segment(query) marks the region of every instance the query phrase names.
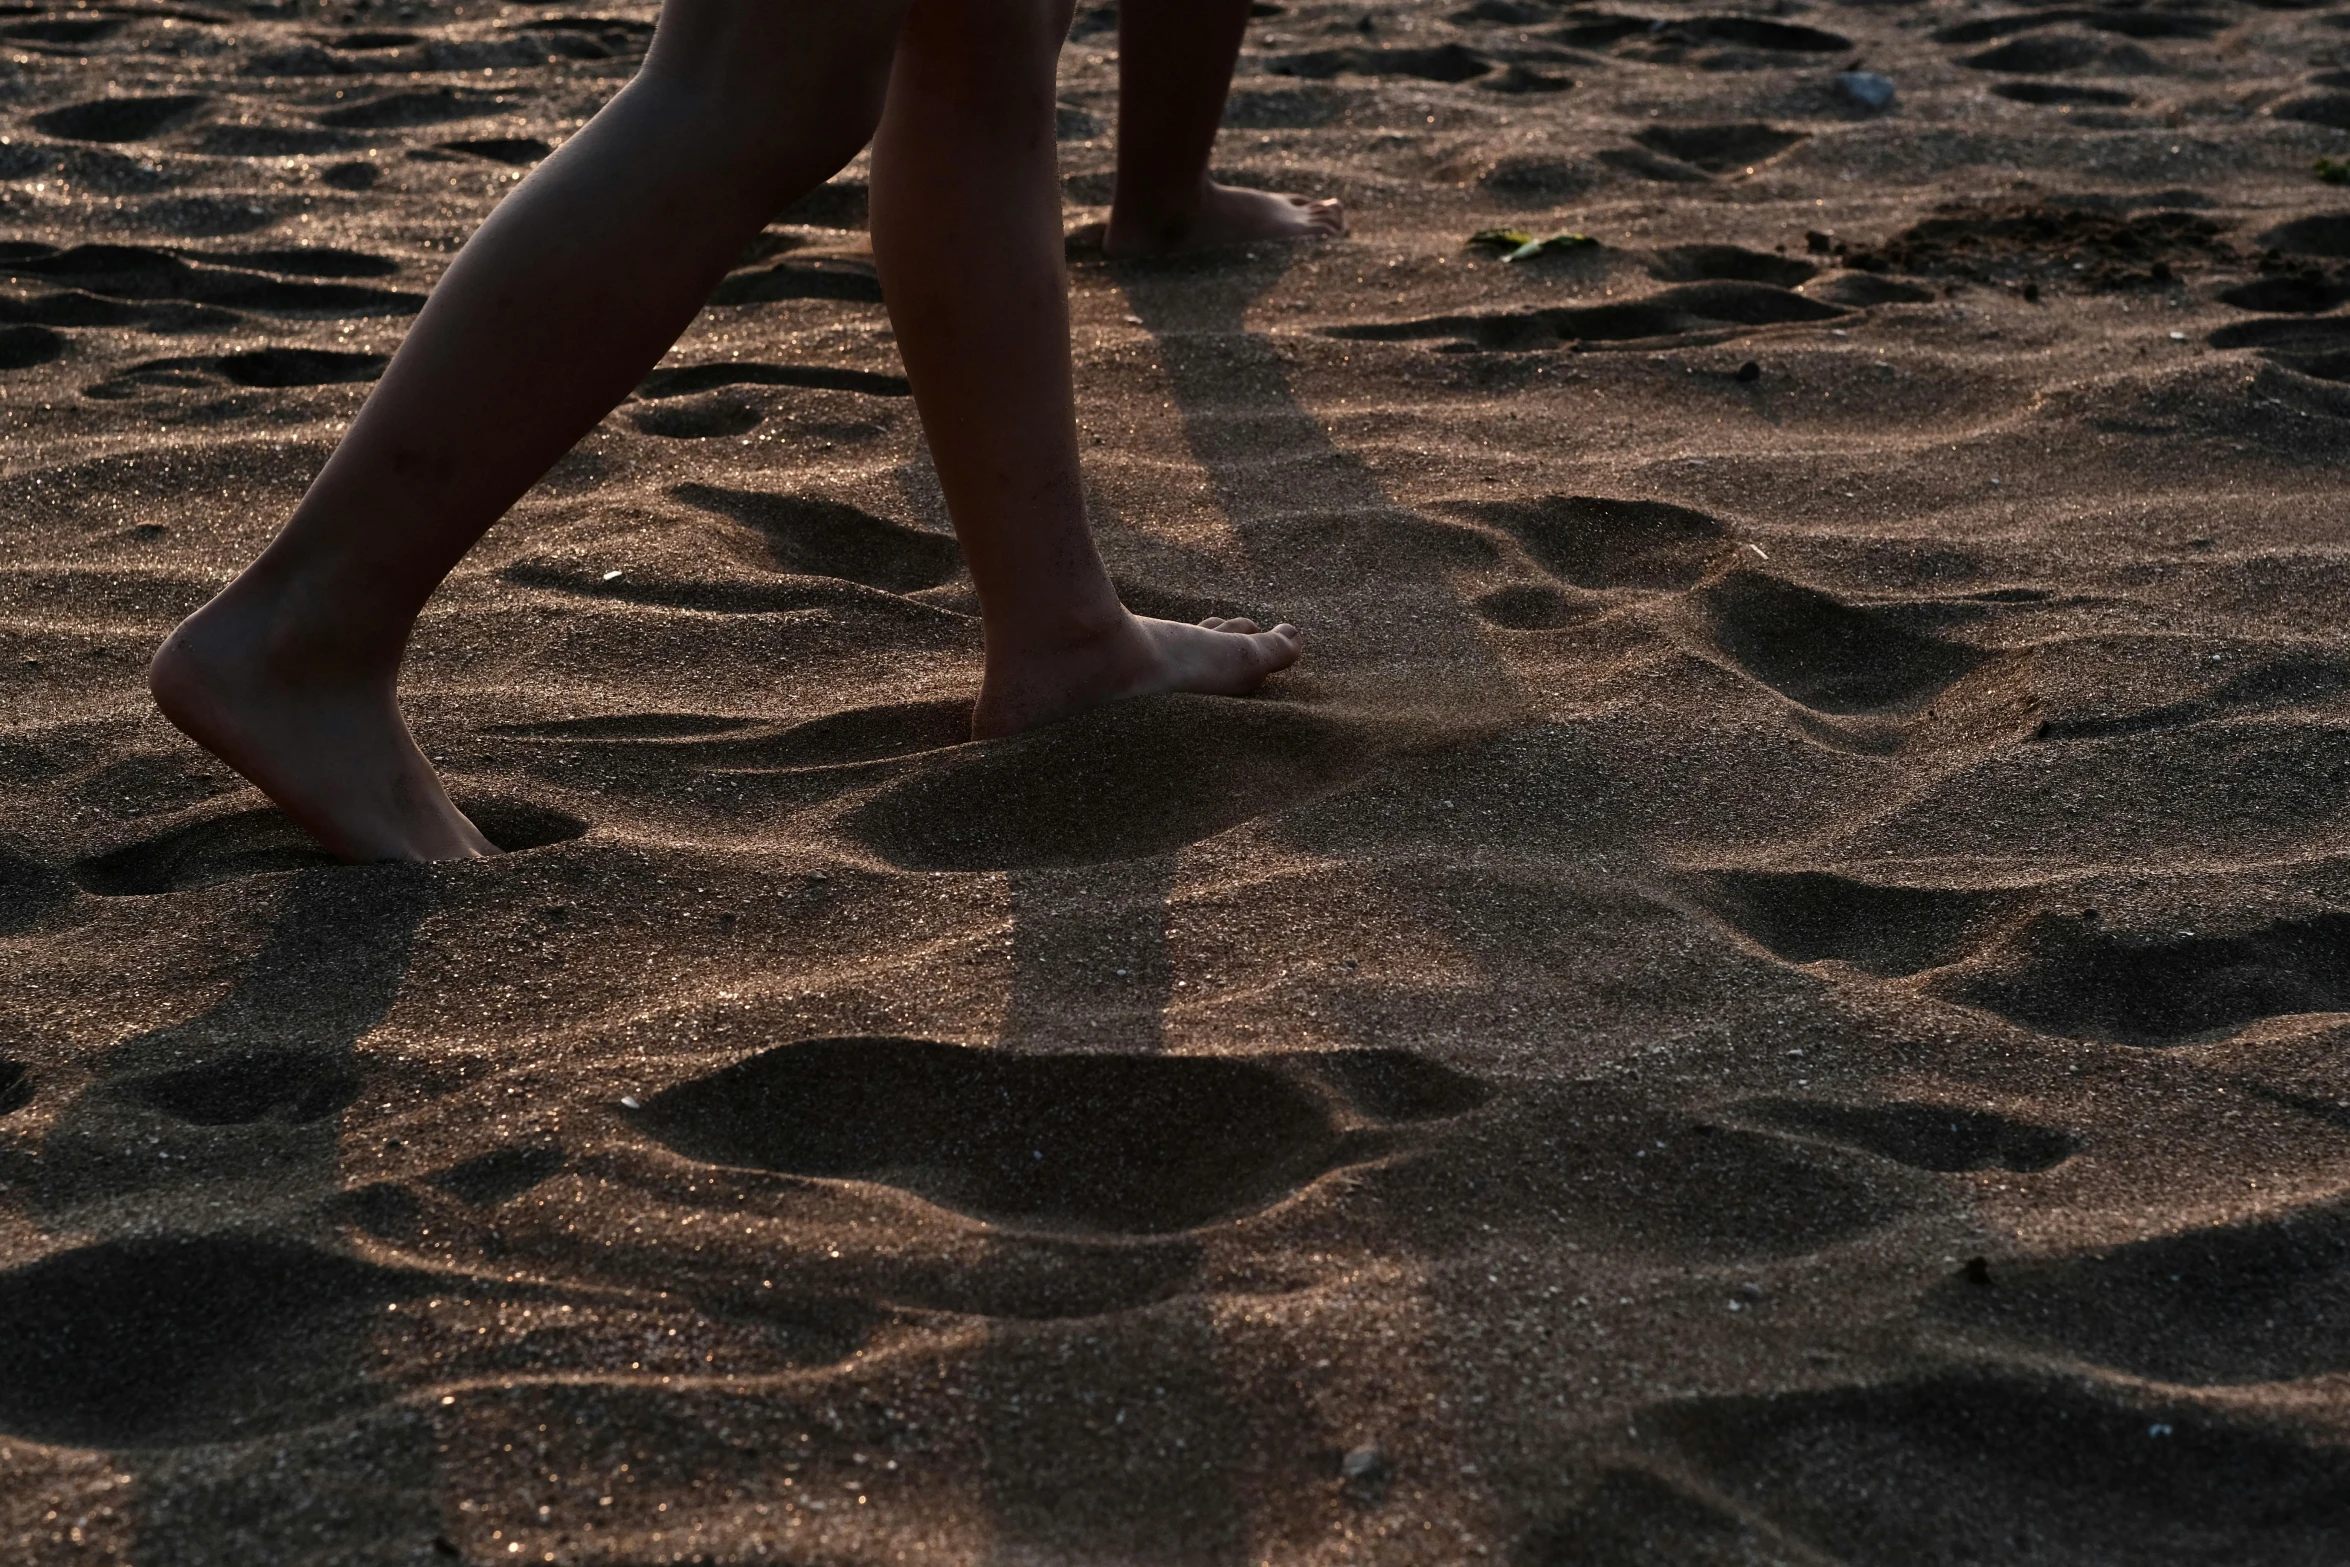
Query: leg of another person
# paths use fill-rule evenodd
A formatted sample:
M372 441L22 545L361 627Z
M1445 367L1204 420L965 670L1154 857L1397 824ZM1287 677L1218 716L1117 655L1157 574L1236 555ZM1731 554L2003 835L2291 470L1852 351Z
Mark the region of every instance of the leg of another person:
M1010 733L1114 698L1174 690L1242 694L1299 657L1296 629L1225 619L1192 626L1131 616L1121 605L1087 530L1076 439L1054 117L1055 66L1068 23L1067 0L916 0L902 37L872 164L872 235L885 293L942 487L981 600L987 661L973 728L981 736Z
M1251 0L1121 0L1119 35L1120 93L1115 191L1103 248L1113 259L1203 249L1263 240L1322 239L1344 235L1347 225L1339 203L1221 185L1208 178L1209 161L1251 7Z
M879 116L905 0L668 0L642 72L504 201L454 260L377 387L281 533L245 573L171 635L153 662L149 683L165 715L259 787L336 854L353 861L459 858L495 851L449 799L401 717L394 689L411 627L428 596L486 530L657 363L747 243L780 207L828 177L863 146Z

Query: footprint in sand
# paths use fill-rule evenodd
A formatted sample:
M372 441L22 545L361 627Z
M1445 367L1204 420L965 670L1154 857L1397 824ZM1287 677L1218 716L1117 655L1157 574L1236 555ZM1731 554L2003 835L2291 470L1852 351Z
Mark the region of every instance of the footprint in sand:
M2237 934L2114 931L2075 914L2052 911L2034 915L1966 968L1931 987L1951 999L1987 1010L2037 1032L2157 1048L2216 1037L2266 1018L2350 1011L2350 915L2328 913L2265 924Z
M191 94L97 99L35 114L30 123L41 134L65 139L109 143L135 142L150 139L193 118L212 101L208 96Z
M241 1050L209 1061L125 1078L110 1088L112 1093L196 1126L242 1125L268 1120L297 1125L320 1121L352 1104L361 1089L359 1075L346 1054L282 1049Z
M133 398L150 389L198 389L225 385L272 389L371 382L379 377L389 361L386 355L297 348L271 348L218 356L189 356L149 360L116 372L105 380L84 388L83 396L102 401Z
M553 1144L528 1144L496 1149L465 1160L428 1178L429 1184L474 1207L492 1207L519 1196L551 1178L569 1162L565 1149Z
M1771 574L1740 568L1704 586L1692 606L1705 635L1730 662L1756 680L1808 708L1828 714L1875 714L1912 712L1993 656L1984 650L1942 638L1928 628L1942 617L1940 607L1913 603L1855 605Z
M2114 1248L2002 1262L1991 1268L1988 1285L1960 1278L1937 1289L1929 1305L1935 1316L1997 1342L2092 1363L2160 1382L2216 1387L2286 1383L2350 1373L2350 1212L2335 1204L2236 1224L2203 1226Z
M11 1114L32 1102L34 1087L30 1071L24 1064L0 1057L0 1115Z
M1688 1562L1821 1561L1885 1563L2202 1561L2240 1559L2248 1540L2262 1561L2313 1563L2350 1558L2350 1457L2313 1435L2228 1414L2151 1389L1991 1368L1933 1373L1898 1381L1658 1404L1638 1410L1630 1424L1671 1470L1673 1479L1596 1476L1576 1505L1534 1534L1554 1550L1525 1556L1544 1565L1615 1558L1562 1554L1561 1542L1620 1536L1625 1526L1655 1525L1635 1560Z
M1836 959L1877 977L1905 976L1957 962L1984 940L1999 920L2020 901L2018 894L1952 888L1903 886L1864 881L1830 871L1729 870L1700 873L1695 877L1703 901L1727 926L1776 956L1799 965Z
M145 896L190 890L244 877L340 864L275 808L236 808L210 803L179 814L176 824L74 862L71 878L86 891L104 896ZM579 838L587 829L585 821L558 810L503 798L460 796L458 803L495 846L511 854Z
M1363 1051L1235 1058L1072 1054L1034 1055L911 1039L826 1039L779 1047L655 1096L635 1118L655 1137L688 1158L822 1178L875 1181L902 1187L940 1206L1013 1226L1051 1230L1165 1233L1231 1220L1279 1201L1333 1168L1379 1156L1394 1144L1389 1124L1457 1115L1483 1101L1483 1090L1469 1079L1400 1052Z
M382 1395L347 1371L386 1305L426 1292L433 1276L386 1268L296 1243L224 1234L113 1241L52 1255L0 1275L0 1431L39 1442L114 1449L241 1441L344 1414Z
M1271 701L1164 695L1118 703L1016 737L948 753L881 790L850 813L844 824L854 838L887 861L914 870L1020 869L1095 863L1162 853L1332 791L1364 774L1398 743L1374 725Z

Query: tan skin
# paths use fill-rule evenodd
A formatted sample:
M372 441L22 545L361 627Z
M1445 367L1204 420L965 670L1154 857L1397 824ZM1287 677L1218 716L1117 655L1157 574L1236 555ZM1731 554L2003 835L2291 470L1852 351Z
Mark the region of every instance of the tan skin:
M1208 177L1209 159L1250 12L1250 0L1123 0L1120 6L1118 162L1112 210L1103 239L1105 253L1115 259L1203 250L1259 241L1318 240L1343 236L1348 227L1340 204L1217 184Z
M281 533L245 573L170 635L152 663L149 683L165 716L248 779L347 861L452 859L496 852L449 798L399 713L396 678L416 616L437 585L493 523L655 365L768 217L840 168L880 125L872 174L874 248L935 461L981 601L986 652L975 732L1005 735L1114 699L1168 690L1244 694L1300 655L1296 628L1219 619L1192 626L1135 617L1121 608L1086 528L1076 452L1052 119L1052 71L1068 16L1051 0L668 0L643 71L496 210L453 262L379 384Z

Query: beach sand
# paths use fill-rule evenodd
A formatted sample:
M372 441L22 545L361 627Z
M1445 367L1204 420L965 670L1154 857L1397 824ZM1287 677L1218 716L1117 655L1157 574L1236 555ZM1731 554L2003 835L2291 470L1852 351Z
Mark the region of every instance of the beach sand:
M1295 619L1310 657L1255 700L1143 699L995 744L968 743L978 626L865 252L861 163L777 221L660 370L494 531L427 612L404 689L427 748L507 857L440 867L335 867L150 708L146 655L271 536L470 227L634 69L650 6L119 4L0 14L0 538L0 1558L31 1564L660 1563L2339 1563L2350 1559L2350 903L2349 196L2311 171L2350 148L2350 7L1805 4L1558 11L1538 0L1260 6L1218 161L1237 181L1346 198L1356 236L1325 248L1111 265L1087 239L1110 184L1114 14L1080 15L1061 111L1084 437L1099 536L1134 609ZM1590 236L1511 263L1473 232ZM1855 66L1895 84L1883 108L1838 83Z

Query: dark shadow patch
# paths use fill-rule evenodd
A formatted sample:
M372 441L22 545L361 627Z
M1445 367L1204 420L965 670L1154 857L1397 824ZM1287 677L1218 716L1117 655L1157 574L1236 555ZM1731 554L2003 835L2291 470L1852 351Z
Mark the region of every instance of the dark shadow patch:
M1364 1114L1393 1123L1455 1117L1480 1107L1493 1096L1488 1085L1409 1051L1394 1049L1357 1049L1289 1054L1281 1059L1288 1065L1307 1072L1338 1089L1349 1103Z
M1766 573L1740 569L1712 582L1698 593L1694 606L1713 644L1753 678L1809 708L1830 714L1904 711L1918 707L1992 655L1912 628L1908 605L1857 606Z
M529 167L549 156L554 148L538 138L521 137L467 139L441 143L442 149L513 167Z
M2234 1560L2251 1540L2264 1561L2318 1563L2350 1556L2350 1461L2340 1448L2284 1426L2242 1423L2153 1392L2122 1391L1992 1370L1957 1370L1900 1382L1691 1401L1641 1411L1639 1430L1663 1438L1726 1500L1836 1561L1907 1564Z
M2036 916L1999 945L1981 970L1936 988L1952 999L1988 1010L2034 1031L2150 1047L2174 1045L2270 1017L2350 1011L2350 915L2331 913L2272 923L2238 936L2142 935L2108 932L2096 921L2050 913Z
M222 356L212 366L227 380L246 387L275 388L368 382L379 378L389 361L386 355L278 347Z
M2274 105L2269 112L2274 118L2312 124L2338 130L2350 130L2350 93L2322 93L2302 96Z
M1637 133L1633 139L1647 149L1712 174L1761 165L1807 139L1809 133L1783 130L1760 122L1650 126Z
M2350 317L2323 317L2314 319L2274 318L2238 322L2215 330L2207 340L2212 347L2225 349L2252 348L2275 353L2315 353L2350 348Z
M430 1276L392 1270L298 1244L227 1235L113 1241L48 1257L0 1275L0 1429L35 1441L85 1447L122 1448L243 1440L323 1419L381 1395L346 1370L385 1305L423 1292Z
M1939 1288L1929 1300L1933 1313L2005 1342L2108 1366L2135 1376L2200 1386L2298 1382L2350 1372L2350 1214L2331 1206L2238 1224L2214 1225L2092 1253L2003 1261L1989 1273L1990 1288L1961 1278Z
M399 92L325 111L314 117L321 125L346 129L388 129L417 127L485 116L510 108L511 101L504 96L452 87L437 87L415 91Z
M629 414L630 423L641 433L669 439L707 439L736 437L748 433L766 420L765 411L743 397L718 395L684 399L635 410Z
M962 558L955 538L890 521L841 502L688 483L670 492L682 503L729 518L755 530L765 542L778 569L788 572L841 578L900 595L952 582L961 574Z
M103 896L147 896L194 889L248 876L340 865L317 842L275 808L261 808L207 814L149 837L78 860L71 868L72 879L85 890ZM567 813L518 801L464 797L457 803L495 845L511 854L580 837L588 824Z
M1696 282L1710 280L1751 281L1790 289L1811 279L1819 268L1801 259L1722 244L1672 246L1656 254L1648 266L1652 276L1666 282Z
M632 743L650 741L698 740L735 734L755 726L756 720L741 717L684 713L650 712L606 715L576 719L489 725L482 733L506 737L563 741Z
M2263 710L2334 701L2350 693L2350 663L2316 654L2289 654L2228 678L2201 697L2116 716L2042 720L2036 735L2039 740L2056 742L2093 740L2159 731Z
M1839 959L1880 978L1907 975L1955 962L2010 902L2004 894L1956 889L1905 887L1866 882L1823 871L1725 870L1697 877L1706 902L1726 924L1775 955L1797 964Z
M120 17L51 17L0 27L0 36L21 44L31 45L45 53L79 54L86 52L74 46L100 41L113 36L128 25L128 19Z
M1296 1060L1078 1054L1035 1055L910 1039L819 1039L774 1049L656 1096L636 1118L664 1144L687 1157L820 1178L867 1180L898 1186L943 1207L1001 1222L1052 1229L1166 1234L1234 1218L1284 1198L1358 1151L1325 1100L1298 1079Z
M876 270L868 263L827 258L812 258L780 262L768 268L733 274L720 283L710 297L710 304L734 306L785 300L809 299L881 304L883 291Z
M147 140L193 117L211 101L207 96L193 94L99 99L54 109L35 115L29 123L42 134L65 139L105 143L120 143Z
M2302 218L2272 228L2260 236L2259 243L2267 247L2293 252L2333 258L2350 258L2350 213L2331 213Z
M2036 75L2088 69L2111 64L2111 48L2097 40L2074 34L2047 36L2034 34L2017 38L1961 60L1962 65L1979 71Z
M1270 74L1325 81L1342 75L1401 76L1452 84L1482 77L1493 69L1494 61L1456 42L1435 47L1403 47L1351 46L1279 56L1267 66Z
M1931 36L1935 42L1956 45L1988 42L2047 27L2070 24L2138 39L2209 38L2228 25L2227 18L2185 11L2062 8L2021 11L1970 20L1939 28Z
M1734 1105L1736 1115L1793 1133L1841 1143L1917 1169L1944 1173L1997 1168L2026 1174L2051 1169L2080 1150L2081 1142L2066 1132L2014 1120L1994 1112L1947 1105L1897 1101L1865 1105L1842 1105L1806 1099L1759 1098Z
M42 280L109 299L144 302L164 301L274 314L340 317L414 313L424 303L421 295L344 283L301 282L225 265L197 265L171 252L139 246L95 244L2 263L12 281Z
M567 1154L559 1145L535 1144L496 1149L461 1162L429 1178L432 1185L475 1207L490 1207L509 1201L552 1177L567 1163Z
M903 376L832 367L726 362L656 370L639 385L636 395L650 400L697 394L735 385L782 386L854 392L877 396L910 397L910 381Z
M1354 340L1391 341L1450 338L1466 347L1506 351L1537 350L1565 345L1645 344L1674 337L1699 342L1721 341L1760 326L1839 319L1851 313L1841 307L1757 282L1716 281L1678 286L1638 300L1581 307L1563 307L1342 326L1326 329L1329 336Z
M241 1125L266 1120L298 1125L323 1120L354 1102L362 1083L348 1056L286 1049L242 1050L216 1059L125 1079L113 1087L122 1097L197 1126Z
M2265 277L2221 290L2216 296L2219 302L2244 310L2296 314L2318 314L2350 300L2350 277L2329 277L2313 269L2300 274Z
M0 370L24 369L55 361L63 357L68 342L63 334L42 325L13 325L0 328Z
M1369 729L1270 701L1183 695L1128 700L1004 740L946 754L881 791L852 812L844 825L859 841L893 864L912 869L996 870L1096 863L1164 853L1343 786L1371 766L1382 751Z
M19 1062L0 1057L0 1115L9 1115L33 1102L34 1086L29 1069Z
M1514 583L1480 595L1470 606L1475 614L1489 624L1508 630L1541 631L1563 628L1589 618L1604 608L1604 602L1570 595L1547 583Z
M2132 94L2117 89L2062 83L2025 80L1998 82L1989 89L1995 95L2013 101L2040 106L2127 107L2135 101Z
M213 123L198 128L189 150L207 156L230 158L268 158L317 156L365 146L368 138L352 132L310 127L292 127L262 124L235 124Z
M1720 519L1694 509L1662 501L1554 495L1531 501L1471 501L1446 504L1444 510L1513 535L1542 568L1566 582L1587 589L1679 590L1691 587L1703 577L1730 538L1730 528Z

